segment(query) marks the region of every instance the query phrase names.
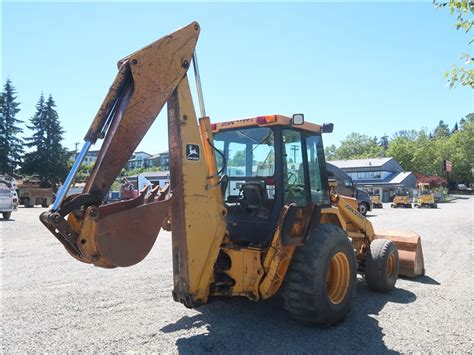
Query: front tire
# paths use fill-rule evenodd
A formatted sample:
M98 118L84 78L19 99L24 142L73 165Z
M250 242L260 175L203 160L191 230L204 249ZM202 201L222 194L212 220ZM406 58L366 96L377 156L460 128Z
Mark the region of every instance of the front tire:
M395 286L399 272L399 258L398 251L394 242L390 240L380 239L376 239L371 242L369 251L367 253L365 263L365 278L367 285L371 290L385 293L391 291Z
M3 212L2 215L4 220L9 220L11 216L11 213L13 212Z
M296 249L282 288L282 296L286 309L289 313L291 318L309 325L333 325L341 322L350 311L355 294L356 280L356 263L354 251L346 233L335 225L321 224L312 230L304 244Z

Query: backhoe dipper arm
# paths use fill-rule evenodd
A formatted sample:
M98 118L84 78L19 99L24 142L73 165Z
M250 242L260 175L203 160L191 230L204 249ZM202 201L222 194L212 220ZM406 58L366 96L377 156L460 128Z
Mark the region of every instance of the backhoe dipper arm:
M86 140L96 138L105 126L109 125L103 144L90 177L84 189L84 193L90 193L102 199L154 121L160 111L188 70L196 44L199 32L199 27L197 23L193 23L157 41L119 61L120 70L116 80L112 86L86 136ZM112 116L109 120L109 111L113 111Z
M156 41L119 61L118 65L119 71L85 137L85 145L81 153L58 195L58 199L50 212L43 213L40 219L61 242L71 254L79 260L106 267L131 265L147 254L143 251L148 247L152 233L157 235L161 225L156 223L140 222L140 217L134 218L140 226L131 227L129 241L134 247L142 242L142 251L138 252L131 250L129 254L139 255L131 259L127 255L106 257L105 255L114 252L110 246L113 242L112 230L116 228L111 220L119 218L117 212L126 213L131 218L129 209L133 206L152 210L156 204L168 205L170 200L163 197L150 200L144 198L144 193L136 200L117 203L115 207L99 206L116 178L164 106L185 76L190 66L200 30L199 24L194 22ZM95 164L82 194L65 198L64 197L88 148L100 138L104 139ZM102 227L105 234L109 236L99 241L88 240L88 236L97 234ZM163 206L160 210L167 214L167 209ZM102 253L97 250L102 242ZM95 223L102 217L102 224ZM103 220L106 215L111 221ZM63 220L68 214L68 221Z

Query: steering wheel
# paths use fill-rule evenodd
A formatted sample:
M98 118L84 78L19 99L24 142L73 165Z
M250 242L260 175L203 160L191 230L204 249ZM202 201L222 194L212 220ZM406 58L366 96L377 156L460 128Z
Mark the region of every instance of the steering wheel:
M288 174L287 177L286 181L288 185L294 185L297 181L298 180L296 174L295 174L291 172L286 173ZM292 183L291 180L291 179L294 179Z

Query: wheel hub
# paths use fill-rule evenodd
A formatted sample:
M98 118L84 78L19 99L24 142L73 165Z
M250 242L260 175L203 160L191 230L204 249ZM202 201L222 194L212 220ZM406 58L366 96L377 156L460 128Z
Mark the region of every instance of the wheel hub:
M328 297L333 304L339 304L343 301L349 287L350 277L350 271L349 262L347 256L342 252L337 252L332 258L330 262L327 274L326 284Z

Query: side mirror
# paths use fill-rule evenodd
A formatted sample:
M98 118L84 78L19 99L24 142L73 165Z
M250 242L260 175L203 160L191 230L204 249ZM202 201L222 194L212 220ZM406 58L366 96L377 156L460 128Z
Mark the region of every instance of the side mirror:
M322 133L331 133L333 132L334 124L332 123L324 123L322 126Z
M304 114L293 114L292 119L292 125L303 125L304 123Z

